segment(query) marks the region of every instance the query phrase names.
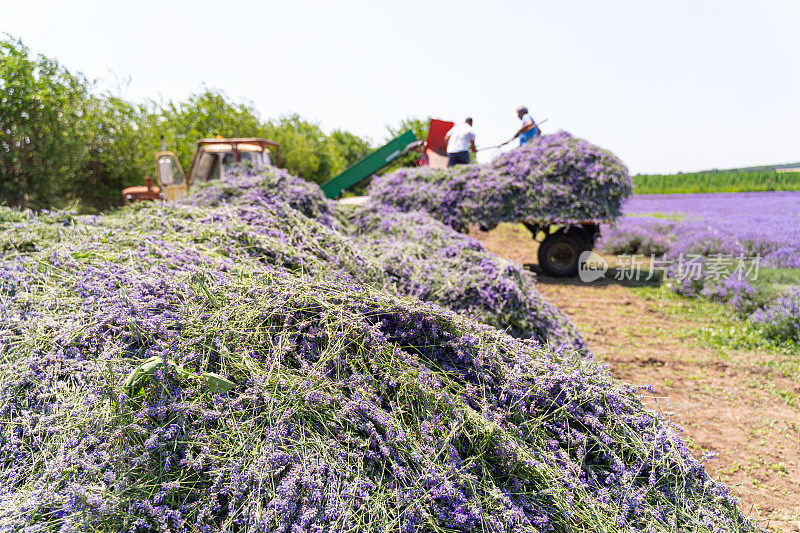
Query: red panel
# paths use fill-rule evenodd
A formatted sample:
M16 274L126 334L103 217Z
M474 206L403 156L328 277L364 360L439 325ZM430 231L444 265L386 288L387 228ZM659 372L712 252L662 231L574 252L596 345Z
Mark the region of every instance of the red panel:
M431 119L426 143L426 147L431 149L437 152L446 153L446 147L444 141L445 134L454 126L454 122L445 121L437 119Z

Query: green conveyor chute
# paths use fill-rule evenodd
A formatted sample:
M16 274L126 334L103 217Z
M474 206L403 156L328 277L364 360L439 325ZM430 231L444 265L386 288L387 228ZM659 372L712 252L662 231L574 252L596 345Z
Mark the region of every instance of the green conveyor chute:
M341 173L321 185L322 190L326 197L330 199L336 198L341 192L368 177L387 165L406 152L407 148L417 140L413 132L408 130L358 161Z

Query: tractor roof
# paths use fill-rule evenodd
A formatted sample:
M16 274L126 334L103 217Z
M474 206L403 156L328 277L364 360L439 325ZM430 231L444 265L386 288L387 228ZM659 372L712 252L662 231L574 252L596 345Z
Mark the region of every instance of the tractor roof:
M241 143L256 144L262 144L270 146L278 146L277 142L262 138L256 138L252 137L246 138L227 138L219 137L215 138L199 139L197 142L198 146L210 144L237 144Z

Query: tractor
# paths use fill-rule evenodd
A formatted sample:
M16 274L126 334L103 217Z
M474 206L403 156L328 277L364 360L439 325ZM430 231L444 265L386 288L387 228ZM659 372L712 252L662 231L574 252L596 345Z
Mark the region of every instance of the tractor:
M195 184L217 179L237 166L248 166L258 169L268 166L279 165L279 144L273 141L259 138L226 138L220 137L198 140L196 149L191 162L187 179L175 154L167 150L163 136L161 142L161 149L155 156L158 183L154 186L152 178L146 177L144 186L128 187L122 191L123 202L127 204L138 201L150 201L160 199L171 201L186 195L188 190ZM274 150L274 161L272 156Z

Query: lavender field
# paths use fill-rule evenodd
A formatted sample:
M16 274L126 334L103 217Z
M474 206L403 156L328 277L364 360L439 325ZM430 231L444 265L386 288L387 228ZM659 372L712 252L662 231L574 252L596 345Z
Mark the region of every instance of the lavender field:
M800 343L800 324L798 276L793 274L784 277L782 284L772 286L767 282L776 278L770 269L799 269L800 263L800 192L776 192L645 195L632 196L623 206L625 216L606 229L599 248L609 254L639 254L660 256L669 261L677 261L682 257L700 256L705 259L721 256L757 258L761 274L761 280L756 273L749 276L728 276L721 279L686 279L670 281L668 285L678 293L688 296L702 296L731 304L738 313L771 338Z
M671 255L696 253L703 255L720 254L761 256L765 267L800 268L800 191L787 192L715 193L699 194L634 195L623 206L624 217L617 222L616 227L606 229L602 247L613 253L667 253Z

